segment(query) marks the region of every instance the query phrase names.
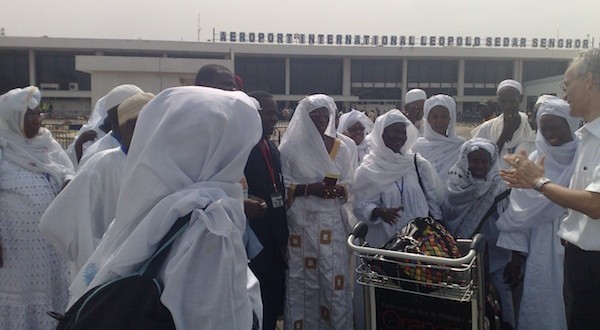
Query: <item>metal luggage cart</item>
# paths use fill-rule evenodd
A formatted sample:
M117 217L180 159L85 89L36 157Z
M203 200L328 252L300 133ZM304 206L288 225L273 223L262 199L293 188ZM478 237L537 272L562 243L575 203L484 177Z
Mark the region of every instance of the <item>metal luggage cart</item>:
M386 250L369 247L364 244L367 228L366 224L359 222L348 239L348 244L358 258L356 272L356 282L363 286L365 309L365 317L366 329L494 329L499 327L499 320L489 320L485 317L486 295L485 276L486 272L485 239L482 235L476 235L473 240L457 240L461 255L460 259L433 257L410 253ZM435 283L417 281L406 276L402 270L404 266L443 272L445 281Z

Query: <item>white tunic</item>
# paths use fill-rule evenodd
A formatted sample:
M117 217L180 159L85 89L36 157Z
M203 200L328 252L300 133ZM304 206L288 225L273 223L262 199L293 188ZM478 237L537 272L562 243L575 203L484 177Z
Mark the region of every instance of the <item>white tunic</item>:
M45 238L69 260L75 263L74 271L78 272L92 254L99 243L103 235L114 218L126 156L119 147L98 152L80 168L73 180L59 194L50 205L40 220L40 229Z
M409 221L418 217L427 217L430 212L433 217L437 219L442 219L441 206L441 202L434 192L436 191L434 175L432 166L422 158L418 158L417 163L419 167L419 172L425 191L421 191L412 189L404 189L410 186L419 187L418 177L416 171L410 172L397 180L384 189L376 198L360 201L356 201L355 213L368 224L369 229L365 240L372 246L379 247L386 243L396 232L404 227ZM372 219L371 214L376 207L395 208L401 206L405 209L401 212L401 218L395 225L391 225L385 222L380 218ZM415 205L416 207L408 207L411 200L415 198L414 194L420 194L424 194L427 201L427 205Z
M38 229L38 222L44 211L60 189L60 184L47 174L34 172L24 169L9 161L3 160L0 163L0 240L4 265L0 269L0 329L50 329L55 327L57 323L45 313L49 311L64 312L68 297L68 270L66 262L59 254L42 236Z

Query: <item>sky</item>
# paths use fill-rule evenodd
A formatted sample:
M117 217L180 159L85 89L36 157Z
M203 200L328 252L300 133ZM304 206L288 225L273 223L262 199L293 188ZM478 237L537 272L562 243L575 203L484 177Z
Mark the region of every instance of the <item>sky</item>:
M545 1L535 0L352 0L254 0L250 1L218 0L145 0L26 0L3 0L0 12L0 26L6 36L46 36L50 37L201 41L212 39L212 31L243 32L349 34L424 36L502 37L595 39L596 46L600 43L600 0Z

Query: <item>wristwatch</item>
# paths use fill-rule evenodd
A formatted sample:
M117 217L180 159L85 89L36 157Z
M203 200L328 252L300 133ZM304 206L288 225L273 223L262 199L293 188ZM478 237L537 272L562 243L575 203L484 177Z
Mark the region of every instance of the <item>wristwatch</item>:
M540 177L542 178L538 178L534 184L533 188L540 193L543 186L544 185L552 181L549 179L545 177Z

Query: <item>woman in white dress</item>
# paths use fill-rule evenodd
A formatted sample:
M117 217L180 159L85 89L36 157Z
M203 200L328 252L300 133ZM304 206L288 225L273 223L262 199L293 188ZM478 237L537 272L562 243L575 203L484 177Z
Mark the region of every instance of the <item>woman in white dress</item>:
M386 243L395 233L414 218L431 216L438 220L442 220L441 203L436 194L436 185L440 184L436 172L427 160L411 151L412 146L417 138L417 130L408 118L403 115L399 110L393 109L376 119L371 136L372 150L363 160L356 172L351 199L356 216L366 222L369 228L366 240L372 246L379 247Z
M497 245L527 255L525 267L523 290L517 324L519 329L567 329L562 289L563 275L564 249L557 234L561 221L566 215L566 209L550 201L542 194L532 189L513 189L510 196L510 207L499 219L497 224L501 232ZM546 98L541 104L536 117L538 128L536 143L537 149L528 158L538 163L544 157L545 175L555 183L568 186L575 168L577 147L577 140L574 133L579 127L580 120L569 115L569 104L559 98ZM518 268L521 258L514 254L510 268ZM515 277L517 270L513 270L509 274Z
M353 168L348 147L338 139L334 128L335 114L335 104L330 96L319 94L306 97L298 104L280 146L282 172L288 190L289 264L286 299L284 310L286 329L353 329L352 298L348 264L349 256L346 244L347 230L342 217L341 208L345 201L353 175Z
M499 233L496 224L498 218L508 207L508 193L506 184L500 177L498 173L498 147L491 141L481 138L474 138L465 142L461 147L459 159L449 172L446 195L443 207L444 217L448 230L457 238L472 238L477 232L482 234L488 239L489 271L491 281L498 291L501 301L504 322L514 327L514 314L511 290L504 280L503 275L504 270L510 259L510 251L496 246Z
M262 307L259 288L246 289L250 279L256 279L249 270L242 237L246 224L243 207L241 179L248 156L261 137L260 119L255 103L244 92L229 92L207 87L186 86L166 89L149 102L140 113L128 153L115 218L98 247L71 284L74 302L88 289L135 272L154 251L161 240L177 219L191 212L191 220L185 232L174 242L158 276L164 287L160 300L170 311L177 329L252 329L254 312L257 317L262 318Z
M353 109L353 110L340 116L339 125L337 131L351 138L356 143L357 149L357 156L358 164L360 164L365 155L369 153L370 147L366 137L371 131L374 123L362 112Z
M425 124L423 137L419 137L412 149L414 153L418 153L430 162L434 167L442 183L446 182L450 168L457 162L460 148L466 139L456 135L455 129L456 125L456 104L453 98L447 95L439 94L431 97L425 101L424 108L424 112Z
M38 228L39 221L45 210L61 189L64 183L72 178L74 173L72 164L65 152L47 129L41 127L41 119L39 105L41 96L37 87L30 86L23 89L14 89L0 97L0 329L50 329L56 326L57 322L45 314L49 311L63 311L68 300L68 264L60 255L42 236Z

